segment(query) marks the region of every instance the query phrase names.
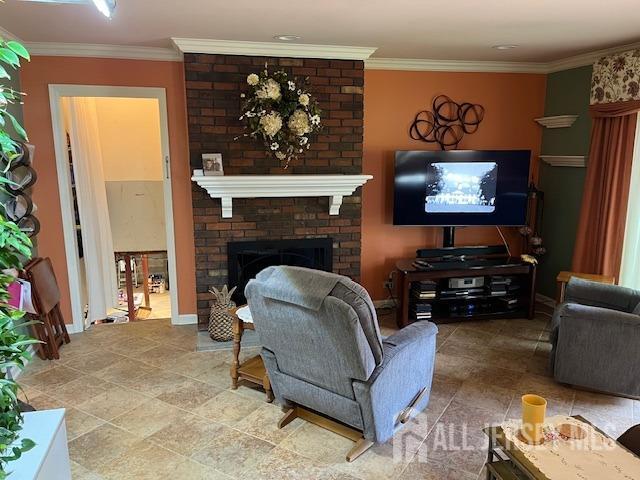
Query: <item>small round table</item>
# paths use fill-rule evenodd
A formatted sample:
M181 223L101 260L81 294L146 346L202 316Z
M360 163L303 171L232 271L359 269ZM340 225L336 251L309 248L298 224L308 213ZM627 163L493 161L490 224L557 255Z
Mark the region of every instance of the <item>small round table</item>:
M274 398L270 385L270 381L261 356L257 355L241 363L239 358L241 346L241 341L244 330L255 330L254 324L248 306L244 305L231 311L233 318L233 360L231 368L232 389L237 389L239 380L242 379L260 386L264 389L267 397L267 402L272 402Z

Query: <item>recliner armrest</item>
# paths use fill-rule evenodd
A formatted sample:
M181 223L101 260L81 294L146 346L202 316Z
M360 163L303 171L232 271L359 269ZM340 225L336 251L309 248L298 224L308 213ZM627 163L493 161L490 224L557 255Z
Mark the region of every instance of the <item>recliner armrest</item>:
M565 297L565 302L611 309L629 313L633 311L640 301L640 292L629 288L585 280L574 277L568 282Z
M383 341L383 361L365 382L353 380L354 395L361 407L365 428L365 437L380 442L384 442L393 435L393 431L401 422L406 420L401 413L409 406L416 407L411 411L419 411L427 405L434 370L437 327L431 322L417 322L404 328ZM418 396L425 389L426 394Z

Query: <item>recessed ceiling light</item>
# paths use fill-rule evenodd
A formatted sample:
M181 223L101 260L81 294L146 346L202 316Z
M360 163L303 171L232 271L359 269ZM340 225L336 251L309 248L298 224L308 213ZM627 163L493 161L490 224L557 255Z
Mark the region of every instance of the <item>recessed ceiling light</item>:
M518 48L518 45L513 45L509 44L507 45L496 45L491 48L493 48L497 50L508 50Z
M110 19L116 7L116 0L92 0L97 9L104 15Z
M301 39L301 37L297 35L287 34L283 34L285 35L277 35L273 37L274 39L282 41L293 41Z

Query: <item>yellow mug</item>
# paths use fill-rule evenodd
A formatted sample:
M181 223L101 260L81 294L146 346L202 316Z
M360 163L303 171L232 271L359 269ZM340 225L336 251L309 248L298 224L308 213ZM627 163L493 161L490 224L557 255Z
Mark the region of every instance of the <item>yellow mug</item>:
M521 435L526 442L532 444L540 444L543 440L543 423L544 425L547 402L544 398L534 394L527 394L522 396L522 426Z

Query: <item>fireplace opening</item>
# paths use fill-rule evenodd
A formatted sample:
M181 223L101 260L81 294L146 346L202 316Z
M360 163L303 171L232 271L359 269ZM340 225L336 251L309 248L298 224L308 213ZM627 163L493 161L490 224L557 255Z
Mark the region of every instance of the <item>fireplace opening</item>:
M252 279L262 270L270 266L280 265L297 266L327 271L332 271L333 257L333 238L314 238L312 239L295 239L260 241L228 242L228 279L230 287L238 286L233 298L237 305L246 304L244 290L248 282Z

